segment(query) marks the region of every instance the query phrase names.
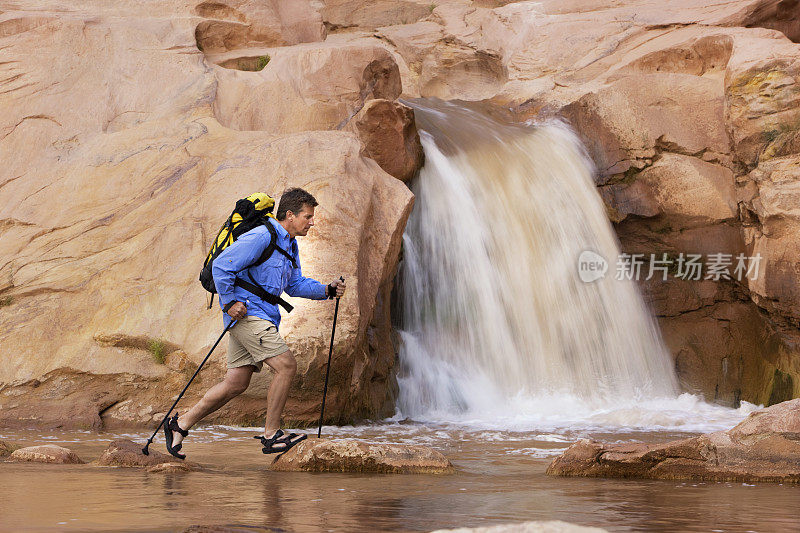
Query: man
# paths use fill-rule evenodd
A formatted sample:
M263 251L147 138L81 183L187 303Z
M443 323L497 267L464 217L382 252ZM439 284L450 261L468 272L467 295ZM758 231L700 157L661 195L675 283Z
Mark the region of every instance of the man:
M270 244L271 236L266 226L260 226L242 235L216 258L213 264L213 274L226 327L232 319L238 321L229 331L226 376L222 382L209 389L200 401L182 416L176 415L165 424L164 431L169 453L182 459L186 456L179 453L184 438L195 424L246 390L254 372L259 372L265 362L275 373L267 395L267 410L264 436L260 438L264 453L277 453L285 451L304 439L307 435L285 434L280 428L281 416L297 366L295 357L277 331L281 318L278 307L235 283L237 277L254 281L272 295L278 296L284 291L291 296L320 300L344 295L345 281L336 281L326 286L313 279L303 277L300 268L296 237L305 236L314 224L314 212L318 202L311 194L299 187L286 190L281 197L275 220L267 220L276 228L278 249L263 264L252 266Z

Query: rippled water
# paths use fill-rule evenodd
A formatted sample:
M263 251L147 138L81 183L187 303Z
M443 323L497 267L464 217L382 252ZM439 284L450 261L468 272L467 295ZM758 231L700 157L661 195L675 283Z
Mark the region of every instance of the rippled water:
M692 435L684 432L580 429L531 431L481 430L462 425L389 422L359 427L324 428L324 437L357 437L372 441L426 444L443 452L456 465L457 473L451 476L282 473L267 470L265 458L252 438L257 428L207 427L192 432L185 449L190 458L206 466L207 472L148 473L135 469L106 468L89 465L53 465L0 463L0 481L5 492L0 513L0 528L4 531L180 531L191 525L234 524L290 531L428 531L433 529L555 519L617 531L798 531L795 513L800 496L800 487L790 485L552 478L543 474L552 457L578 438L590 437L610 442L660 442ZM69 447L86 461L96 460L110 441L123 436L144 443L149 434L61 432L42 435L33 431L0 431L0 439L25 445L49 442ZM150 449L164 451L160 439Z

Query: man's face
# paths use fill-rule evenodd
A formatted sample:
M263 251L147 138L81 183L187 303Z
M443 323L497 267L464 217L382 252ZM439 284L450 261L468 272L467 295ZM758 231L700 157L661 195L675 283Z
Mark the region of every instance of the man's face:
M289 232L293 237L300 236L306 236L310 228L314 226L314 216L315 208L308 205L305 203L299 213L295 214L290 211L286 214L289 219Z

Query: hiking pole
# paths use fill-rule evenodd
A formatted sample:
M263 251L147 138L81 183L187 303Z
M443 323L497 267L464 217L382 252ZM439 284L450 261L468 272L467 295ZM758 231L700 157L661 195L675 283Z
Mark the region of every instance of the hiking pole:
M321 438L321 431L323 422L324 410L326 398L332 353L334 342L335 329L337 320L340 297L336 297L336 301L335 308L332 331L329 353L328 364L327 364L323 395L319 425L318 434L318 438ZM344 278L340 277L340 281L344 282Z
M237 321L232 319L231 321L214 344L208 354L200 364L195 372L164 417L162 421L148 440L146 444L142 449L142 453L145 455L149 455L149 446L152 442L155 436L163 425L192 382L195 378L214 350L228 331Z

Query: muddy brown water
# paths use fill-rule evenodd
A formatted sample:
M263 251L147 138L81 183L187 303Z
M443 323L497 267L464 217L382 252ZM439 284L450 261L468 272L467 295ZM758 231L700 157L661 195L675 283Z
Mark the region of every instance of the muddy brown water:
M208 469L202 472L147 473L143 470L74 465L0 463L0 482L4 492L0 507L0 531L181 531L192 525L235 525L287 531L428 531L439 528L474 527L535 520L560 520L618 531L800 531L797 509L800 502L800 487L791 485L563 478L547 477L544 472L552 457L578 437L591 437L606 441L661 442L693 434L668 432L608 433L586 431L557 433L470 431L416 424L381 424L357 428L326 428L324 434L333 438L351 436L373 441L427 444L449 456L459 472L451 476L282 473L270 472L250 429L223 427L202 428L188 437L185 452ZM22 445L53 443L73 449L84 461L96 460L111 440L128 437L144 444L149 433L38 432L31 430L0 430L0 439ZM150 449L164 451L160 437Z

